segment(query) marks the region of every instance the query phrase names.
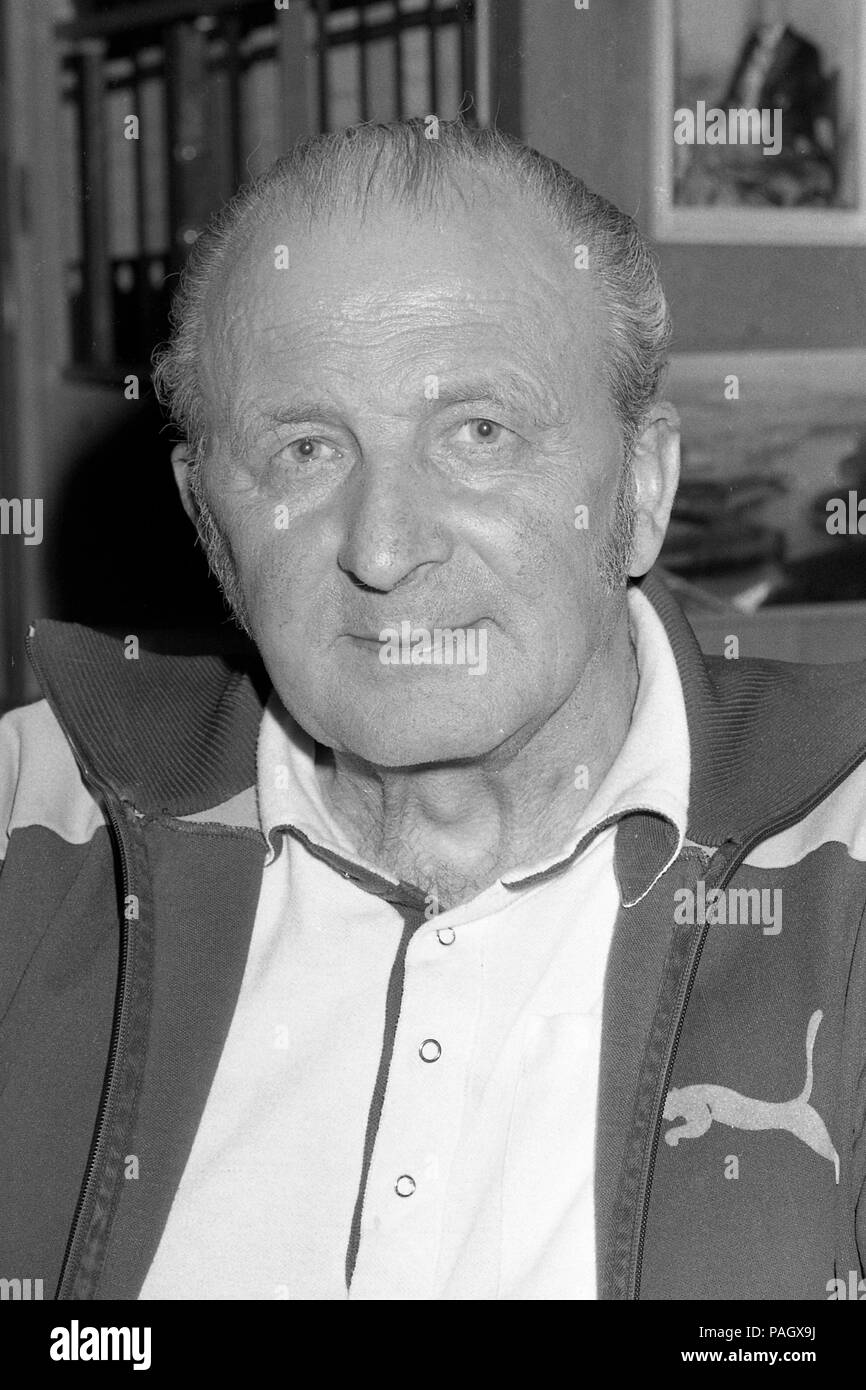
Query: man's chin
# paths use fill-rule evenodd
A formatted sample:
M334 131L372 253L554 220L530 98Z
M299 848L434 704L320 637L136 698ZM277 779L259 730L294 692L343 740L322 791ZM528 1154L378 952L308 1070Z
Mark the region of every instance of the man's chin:
M477 761L493 751L502 741L502 732L492 729L485 723L474 727L458 714L451 719L439 719L428 713L416 723L401 719L389 721L384 711L369 711L367 719L360 710L355 712L351 720L334 729L325 741L334 749L347 753L377 767L388 768L403 768L442 763Z

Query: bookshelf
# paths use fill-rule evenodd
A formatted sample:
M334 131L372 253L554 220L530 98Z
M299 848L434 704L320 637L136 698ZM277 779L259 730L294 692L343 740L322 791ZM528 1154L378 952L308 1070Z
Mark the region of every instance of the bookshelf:
M69 325L69 370L86 380L117 380L127 371L146 372L152 346L166 331L170 283L209 216L247 179L264 170L295 138L367 120L386 120L430 113L486 124L493 97L491 35L518 0L502 0L494 27L492 0L391 0L349 5L343 0L311 0L277 9L272 0L141 0L81 5L55 28L61 75L61 122L65 203L70 216L69 252L65 267ZM139 120L135 134L128 126L130 116Z

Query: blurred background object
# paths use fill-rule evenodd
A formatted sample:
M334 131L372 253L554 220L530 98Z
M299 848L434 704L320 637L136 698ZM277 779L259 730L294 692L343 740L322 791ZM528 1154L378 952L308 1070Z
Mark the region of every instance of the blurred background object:
M652 12L653 163L657 166L650 221L655 235L663 239L743 244L863 244L866 233L866 14L860 0L724 0L649 0Z
M757 5L740 6L739 17L746 30L737 49L726 49L733 35L699 22L708 17L693 3L684 6L680 0L677 12L682 21L678 59L679 105L703 99L712 107L779 112L780 148L768 157L759 144L683 145L676 183L676 202L686 205L803 206L845 205L845 190L841 187L840 146L847 136L848 114L840 111L841 65L849 38L845 3L817 8L786 0L758 0ZM812 39L816 26L826 42L824 52ZM828 56L833 68L825 72Z
M700 612L700 595L727 602L735 613L777 605L866 601L866 514L862 532L848 527L849 494L859 488L866 503L866 351L758 352L734 354L675 354L665 389L679 406L683 430L682 479L661 558L667 568L689 584L685 603ZM845 506L845 526L833 525L833 516ZM861 648L866 659L866 609L864 605Z
M432 112L487 123L489 114L489 53L478 51L479 39L489 46L488 26L479 34L479 11L489 18L490 6L423 0L358 5L336 0L276 5L270 0L88 0L55 27L61 86L60 112L62 196L65 208L83 213L69 222L64 271L69 310L71 363L82 372L103 373L124 365L145 370L154 339L164 333L171 280L209 216L247 179L266 169L296 137L311 130L328 131L357 122Z

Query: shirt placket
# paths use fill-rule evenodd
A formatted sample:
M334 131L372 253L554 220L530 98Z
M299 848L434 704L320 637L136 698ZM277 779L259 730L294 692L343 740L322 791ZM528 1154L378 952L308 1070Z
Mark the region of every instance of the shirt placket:
M482 989L483 932L479 923L452 925L446 913L429 926L421 927L407 949L402 1001L380 1121L366 1183L359 1249L350 1291L350 1299L419 1300L436 1297L435 1280L445 1214L449 1172L460 1135Z

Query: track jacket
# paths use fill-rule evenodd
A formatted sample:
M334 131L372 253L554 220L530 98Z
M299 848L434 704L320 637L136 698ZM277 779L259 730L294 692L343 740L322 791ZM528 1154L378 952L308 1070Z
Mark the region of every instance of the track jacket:
M853 1295L866 1258L866 665L826 666L705 658L676 602L652 575L641 586L664 622L679 667L688 715L692 766L688 835L680 856L654 884L661 829L652 815L624 816L616 830L622 897L606 977L596 1154L598 1296L607 1299L823 1299ZM6 717L0 737L0 1279L42 1279L47 1298L135 1300L152 1261L197 1129L237 1000L254 920L266 849L255 807L256 741L269 683L254 654L147 651L130 660L122 637L46 620L30 630L29 653L46 700Z

